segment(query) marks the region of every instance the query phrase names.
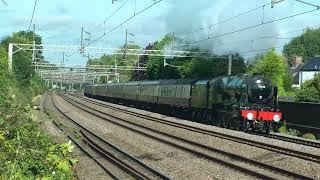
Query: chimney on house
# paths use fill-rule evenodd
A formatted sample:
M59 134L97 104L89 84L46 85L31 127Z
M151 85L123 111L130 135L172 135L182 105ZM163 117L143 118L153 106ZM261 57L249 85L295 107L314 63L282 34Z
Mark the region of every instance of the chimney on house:
M289 66L288 62L288 58L285 56L283 56L284 64L288 67Z
M301 56L294 56L292 63L292 68L296 68L297 66L303 63L302 58Z

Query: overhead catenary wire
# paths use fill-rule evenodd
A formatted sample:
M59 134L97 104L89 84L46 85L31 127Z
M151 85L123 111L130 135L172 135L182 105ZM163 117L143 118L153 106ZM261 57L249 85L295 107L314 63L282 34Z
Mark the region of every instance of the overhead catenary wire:
M203 31L208 29L210 30L211 28L220 24L222 24L230 21L244 15L255 11L259 9L264 8L266 6L271 4L272 3L267 3L265 4L260 6L249 10L238 14L229 18L226 19L218 22L214 24L207 26L209 27L204 28L200 28L196 30L190 32L184 33L178 33L175 35L181 35L179 36L183 35L184 36L196 33L197 32Z
M265 51L273 49L281 49L285 47L283 46L275 46L273 47L266 48L256 49L252 49L252 50L237 52L240 54L245 54L257 52L261 51ZM295 45L291 47L297 48L299 48L302 46L298 45Z
M37 0L35 0L34 3L34 5L32 15L30 21L28 30L30 31L31 26L33 21L34 16L37 3Z
M164 0L157 0L159 1L154 1L154 3L150 5L136 13L132 16L127 19L118 25L107 32L105 33L101 36L94 40L87 44L89 45L86 46L89 46L94 43L98 41L107 35L111 33L120 27L124 24L126 23L138 15L142 13L148 9L159 3L163 1Z
M51 36L51 38L56 38L56 36L41 28L37 27L35 28Z
M4 5L4 6L8 6L7 2L5 0L1 0Z
M121 9L126 5L129 0L126 0L123 4L112 13L101 23L97 25L89 31L91 33L95 30L102 25L103 25L113 16Z
M302 3L306 5L312 6L316 8L319 8L319 5L316 5L302 0L294 0L301 3Z
M250 41L251 42L260 40L265 39L275 39L286 40L296 38L294 37L282 37L282 35L285 35L294 33L304 31L309 28L319 28L320 26L318 25L314 26L309 26L302 28L292 30L281 33L266 35L258 37L254 39L238 40L235 41L233 40L221 43L223 44L227 44L239 42L246 42Z
M302 15L314 12L315 11L319 10L319 8L315 8L315 9L310 10L299 13L284 17L268 21L257 24L240 29L233 31L225 33L218 35L212 36L204 39L196 40L198 41L194 41L190 44L197 44L197 43L205 41L214 39L225 36L233 34L244 31L268 24L280 21L291 18ZM183 47L181 46L176 46L179 47ZM182 46L186 46L188 45L184 45Z

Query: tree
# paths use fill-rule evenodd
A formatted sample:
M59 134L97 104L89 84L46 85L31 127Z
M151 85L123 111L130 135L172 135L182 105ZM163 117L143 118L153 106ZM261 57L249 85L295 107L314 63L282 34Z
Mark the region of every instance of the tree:
M9 83L10 85L9 76L8 67L7 54L5 50L6 49L1 46L0 47L0 105L7 96L7 95L9 91Z
M262 75L266 78L271 80L273 84L277 86L280 94L282 95L285 93L284 86L284 82L286 71L286 69L284 61L282 56L278 55L277 54L274 49L265 54L265 55L260 58L252 68L251 73L261 74Z
M192 59L189 63L185 63L180 69L181 76L184 78L211 78L217 76L227 75L228 60L228 56L227 55L221 56L221 58L209 54L208 53L207 58L196 57L198 58L192 58ZM243 58L238 55L239 54L235 54L233 55L232 68L232 75L235 75L239 73L245 73L246 69Z
M304 62L308 61L311 58L317 55L320 55L320 28L316 29L308 29L301 35L292 39L289 43L284 46L283 52L288 58L288 62L291 63L294 56L302 56Z
M201 52L201 48L193 48L187 50L193 52L193 53L190 57L176 58L166 60L167 63L174 66L179 66L179 68L175 67L168 66L164 67L164 57L149 57L147 64L147 75L149 79L166 79L191 78L210 78L221 75L227 75L228 58L227 54L219 58L215 55L210 54L210 52L205 53ZM246 67L243 60L244 60L238 53L233 54L233 59L232 74L243 73L246 71ZM158 50L162 50L170 44L171 40L170 36L166 36L159 42L155 42L153 49ZM198 55L195 52L199 52Z
M13 57L12 64L13 74L16 78L20 85L24 86L28 86L30 84L30 80L32 76L35 72L32 66L32 52L30 51L20 51L16 53L15 53ZM13 33L13 35L9 36L2 40L1 45L7 50L9 43L30 44L32 43L32 39L28 39L31 38L29 33L25 33L24 31L20 31L22 32ZM14 51L18 50L14 48Z
M320 102L320 74L317 74L314 79L306 81L302 86L300 90L297 91L296 96L297 101L304 102Z
M118 66L134 66L137 64L139 57L139 56L130 54L124 55L125 51L124 47L122 47L114 53L116 54L110 55L104 54L104 55L97 59L90 59L87 61L87 65L109 65L114 66L116 63L117 65ZM128 81L132 79L133 70L117 70L117 72L119 72L121 76L121 80L124 81ZM129 44L128 46L127 44L127 49L139 49L141 48L137 45L133 44ZM105 80L106 79L105 77L101 77L100 83L106 83ZM100 71L104 71L106 70L102 70Z
M166 76L168 77L168 73L164 72L167 71L164 69L168 69L172 71L173 71L171 66L166 68L164 66L164 57L154 56L148 56L147 67L147 71L146 73L148 77L148 79L163 79L165 75ZM166 35L161 41L157 42L155 42L151 49L152 50L163 50L171 41L171 37L168 35Z

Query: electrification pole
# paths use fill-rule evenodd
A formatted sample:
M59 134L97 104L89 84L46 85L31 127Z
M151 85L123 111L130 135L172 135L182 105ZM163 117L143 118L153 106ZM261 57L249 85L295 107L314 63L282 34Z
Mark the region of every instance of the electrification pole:
M63 56L62 61L64 66L65 58L65 52L63 50Z
M84 29L82 26L81 33L80 46L80 53L83 53L84 51L83 39L83 35Z
M37 68L37 62L35 60L35 24L33 24L33 49L32 58L32 62L33 62L35 66L35 71Z
M126 57L127 50L128 40L128 32L126 28L125 41L125 52L124 54L126 59L127 55Z
M171 55L173 59L173 53L174 55L173 51L174 53L174 41L175 35L173 31L172 36L172 40L171 47L172 45L171 50Z
M232 54L230 54L228 60L228 76L231 76L232 70Z

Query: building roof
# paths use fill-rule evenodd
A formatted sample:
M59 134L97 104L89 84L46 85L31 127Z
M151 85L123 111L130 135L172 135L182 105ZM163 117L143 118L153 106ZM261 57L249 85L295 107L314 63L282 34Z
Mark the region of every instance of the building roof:
M300 70L301 71L320 71L320 57L315 57L311 59L306 63L305 64Z

